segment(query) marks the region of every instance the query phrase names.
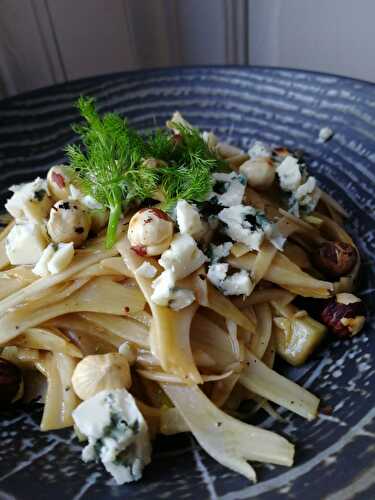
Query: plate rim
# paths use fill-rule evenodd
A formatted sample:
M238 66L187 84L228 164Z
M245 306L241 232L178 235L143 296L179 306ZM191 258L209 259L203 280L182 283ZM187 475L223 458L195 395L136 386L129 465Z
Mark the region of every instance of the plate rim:
M49 90L56 90L72 84L85 84L110 78L117 79L123 77L143 74L164 73L176 73L194 70L244 70L269 71L308 74L317 77L334 78L350 82L354 85L359 84L375 90L375 83L368 80L316 70L311 70L293 67L287 67L267 65L248 65L232 64L228 65L224 64L193 64L191 65L175 65L166 67L158 66L148 68L99 73L96 75L71 79L65 81L38 87L32 90L22 92L12 95L0 99L0 110L3 105L7 105L11 101L18 99L33 98Z

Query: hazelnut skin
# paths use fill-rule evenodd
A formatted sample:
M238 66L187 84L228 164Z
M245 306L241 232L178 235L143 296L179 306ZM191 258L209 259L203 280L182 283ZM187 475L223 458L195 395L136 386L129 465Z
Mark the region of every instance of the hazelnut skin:
M67 200L70 194L69 188L70 186L70 181L68 173L69 171L67 166L63 165L57 165L52 167L51 167L47 175L47 181L49 190L52 196L55 201L63 200Z
M5 359L0 358L0 407L5 407L9 405L14 402L22 396L23 379L21 370L17 366Z
M334 334L340 338L347 338L355 335L361 330L365 322L365 309L362 301L357 297L348 293L342 293L329 300L321 313L321 320L329 329Z
M357 261L357 253L354 247L350 244L339 241L329 241L324 243L318 248L317 253L313 255L313 260L316 267L325 274L330 277L336 279L346 275L350 273L354 267Z

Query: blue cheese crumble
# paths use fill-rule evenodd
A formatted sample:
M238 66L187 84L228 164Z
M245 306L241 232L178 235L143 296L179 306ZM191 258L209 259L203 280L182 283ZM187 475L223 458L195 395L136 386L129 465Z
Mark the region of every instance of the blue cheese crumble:
M169 248L163 252L158 262L165 269L152 283L153 292L151 296L152 302L161 306L169 306L176 310L186 307L194 301L195 297L191 290L176 287L176 282L188 276L202 266L208 260L204 253L199 249L194 239L188 234L177 233L173 239Z
M224 224L224 233L234 241L243 244L250 250L255 250L259 251L261 245L266 237L278 250L282 250L286 239L279 231L276 224L269 221L264 212L258 210L251 206L241 205L235 206L223 209L218 215L218 219ZM227 242L217 248L211 244L211 262L215 263L219 262L220 258L228 256L231 248Z
M158 305L163 306L168 306L170 300L172 300L174 288L175 288L176 280L172 270L171 269L167 269L160 274L152 283L153 292L151 296L152 302Z
M242 295L249 296L252 290L252 283L248 272L244 270L240 271L228 276L229 265L226 263L220 263L209 266L207 276L210 282L225 295Z
M292 156L288 156L277 166L276 171L279 177L281 189L288 192L292 192L298 188L302 181L302 176L298 159Z
M102 391L81 403L72 413L73 419L79 432L88 439L88 443L81 453L83 462L96 461L101 461L106 469L114 478L118 484L139 480L146 465L150 463L151 457L151 444L147 425L131 394L124 389Z
M168 304L171 309L176 310L180 310L185 308L191 305L195 300L195 295L193 291L189 289L185 288L178 288L174 287L171 297Z
M46 276L50 274L58 274L68 267L72 261L74 256L74 246L72 242L68 243L50 243L44 250L41 256L33 269L33 273L40 276Z
M318 142L322 142L321 143L325 142L329 140L333 137L334 133L332 129L328 127L324 127L320 129L318 138Z
M31 222L20 223L13 226L6 238L5 245L5 251L10 263L15 266L20 265L35 265L41 257L48 243L47 241L47 237L42 225Z
M8 189L14 193L5 205L6 210L18 221L39 223L48 217L52 204L52 200L48 192L47 181L38 177L32 182L12 186Z
M233 172L229 173L213 173L214 184L213 189L209 196L210 200L215 199L220 206L229 207L240 204L244 196L247 182L246 177Z
M225 242L225 243L218 245L210 244L209 250L210 252L210 259L213 264L217 263L222 259L228 256L229 256L231 250L233 246L233 242Z
M204 231L204 227L198 210L195 206L189 203L185 200L179 200L176 205L176 217L178 226L181 234L188 234L195 238L199 237L202 233Z
M320 197L320 192L317 186L316 180L313 176L309 176L307 170L306 165L296 158L292 156L287 156L278 166L276 169L279 179L281 189L289 194L288 204L289 206L289 212L298 217L299 217L301 212L304 214L309 214L315 209Z
M145 261L136 269L135 273L136 275L147 279L151 279L155 277L157 273L157 270L155 266L146 261Z
M182 279L188 276L206 262L207 258L199 248L194 240L190 235L177 233L174 237L168 249L163 252L158 262L166 270L170 270L173 274L175 280Z
M242 205L232 206L232 207L223 209L218 215L219 220L224 223L224 232L233 240L244 244L251 250L259 250L267 231L270 231L270 223L262 212L255 209L254 207Z

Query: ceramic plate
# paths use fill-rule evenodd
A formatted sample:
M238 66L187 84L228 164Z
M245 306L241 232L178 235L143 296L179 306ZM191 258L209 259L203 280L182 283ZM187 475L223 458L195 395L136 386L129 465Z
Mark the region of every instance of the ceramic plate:
M219 498L223 500L248 499L375 499L375 334L371 319L374 310L375 290L374 262L375 252L375 87L368 83L328 75L298 71L261 68L221 67L200 67L180 69L154 70L110 75L68 83L11 98L0 103L0 199L4 203L9 185L31 179L46 172L49 166L64 159L61 148L74 138L69 125L78 118L73 103L80 94L95 95L100 111L114 110L128 117L131 124L141 130L163 125L174 110L180 110L189 121L203 129L212 129L216 134L245 149L253 138L274 144L305 150L312 171L322 184L349 212L348 228L359 246L363 260L361 294L367 304L370 318L363 333L349 341L331 341L304 368L288 370L288 375L322 398L323 406L331 407L332 413L308 422L280 410L283 421L277 422L263 415L257 416L257 423L281 433L296 444L295 466L289 469L265 465L257 467L259 482L254 485L215 462L187 435L159 439L155 445L154 458L140 483L117 487L100 466L81 463L80 447L70 431L41 433L38 428L41 412L39 407L2 413L0 417L0 499L113 499L117 498L158 499L194 499ZM334 130L334 137L324 144L317 141L319 131L325 125Z

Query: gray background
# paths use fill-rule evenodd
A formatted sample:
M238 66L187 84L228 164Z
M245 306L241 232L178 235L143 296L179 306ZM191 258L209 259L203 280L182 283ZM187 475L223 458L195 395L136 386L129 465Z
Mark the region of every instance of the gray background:
M0 96L10 95L35 88L77 78L115 71L148 67L193 64L248 64L269 65L326 71L375 81L375 0L0 0Z

